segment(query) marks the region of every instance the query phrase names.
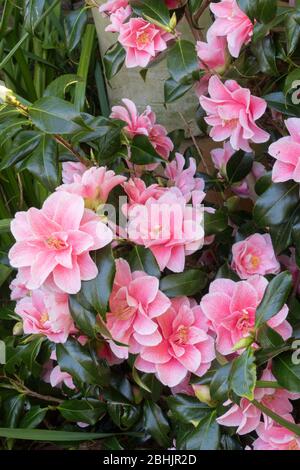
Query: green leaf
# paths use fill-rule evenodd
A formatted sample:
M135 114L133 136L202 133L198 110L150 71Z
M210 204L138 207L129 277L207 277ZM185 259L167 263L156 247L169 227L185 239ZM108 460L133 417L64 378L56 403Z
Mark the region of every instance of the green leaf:
M281 347L284 343L284 341L280 334L270 327L265 323L259 329L257 335L257 340L261 347L265 349L276 347L277 348Z
M111 80L118 72L122 67L125 61L126 54L125 50L119 42L117 42L107 50L103 58L103 62L106 76L107 80Z
M296 226L298 222L300 213L299 210L299 206L296 206L294 211L289 218L285 223L278 226L270 226L270 233L272 240L273 247L276 254L279 254L287 248L292 244L293 232L297 237L296 232Z
M131 154L130 161L135 164L142 165L157 163L164 161L159 155L156 151L151 143L147 137L143 135L136 135L133 139L131 144Z
M6 398L3 402L2 406L3 412L3 422L5 426L12 428L18 426L22 412L24 411L25 395L21 394L16 395L11 395Z
M266 322L280 311L286 302L288 298L292 285L292 275L286 271L279 274L271 280L267 287L262 300L260 304L256 310L256 319L255 324L256 328L260 327L264 323Z
M263 73L272 76L277 75L278 71L276 63L276 54L275 45L273 40L271 36L267 36L258 41L253 45L252 50L257 60L259 66L259 70Z
M286 37L287 43L287 51L290 56L295 50L299 42L300 38L300 26L299 22L300 18L300 11L298 10L293 13L286 15L285 26Z
M212 379L210 386L210 391L212 400L219 402L222 404L228 399L229 393L229 379L232 365L231 361L217 370Z
M168 275L161 279L160 284L160 290L165 293L168 297L185 296L191 296L197 293L202 291L205 287L207 283L207 274L199 269L189 269L182 273Z
M202 419L198 425L195 430L191 431L184 440L183 446L181 446L182 450L218 450L220 443L220 427L216 421L216 411L213 411L207 416Z
M60 404L58 408L63 417L69 421L82 422L92 425L96 424L106 413L106 404L95 399L90 398L81 400L77 399L71 400L67 400Z
M65 16L64 25L66 40L66 49L70 52L76 48L80 41L83 35L84 30L87 22L87 12L85 8L84 8L72 11Z
M26 0L25 3L25 9L24 14L25 12L24 21L24 29L30 33L30 34L34 34L35 25L40 18L41 14L42 15L45 4L45 0Z
M259 22L265 23L269 23L276 15L277 11L277 0L237 0L237 2L240 7L247 15L251 20L255 20Z
M112 251L111 246L109 245L96 252L94 258L96 264L98 269L98 275L93 280L82 282L82 287L80 293L95 310L96 312L101 314L104 319L107 312L109 298L112 288L115 272L115 262Z
M34 375L38 375L40 372L40 365L36 361L37 358L44 340L44 337L37 335L33 340L28 343L24 345L21 344L14 348L7 347L7 360L5 366L6 372L10 373L14 373L16 366L21 366L19 365L25 364L28 368Z
M184 84L176 82L176 81L171 78L168 78L164 83L164 97L165 103L171 103L182 97L185 93L191 89L193 85L193 83L188 84Z
M190 396L181 394L175 394L177 395L170 396L165 399L171 412L175 422L179 422L187 424L198 424L201 419L209 413L211 409L206 404L202 403L195 397Z
M134 13L145 18L146 20L151 22L159 26L163 26L166 30L170 30L169 26L170 20L170 16L169 11L164 1L159 0L131 0L130 3L133 9Z
M121 433L102 433L80 432L57 431L38 429L20 429L0 428L0 437L12 439L17 439L38 441L67 442L75 442L102 439L116 435L121 435ZM138 433L126 433L126 435L138 436Z
M146 400L144 404L144 425L146 430L159 445L164 448L168 448L170 444L170 438L168 434L170 430L169 424L162 411L160 407L152 401Z
M70 86L83 81L82 78L77 75L73 74L66 74L58 77L50 83L44 91L43 95L44 97L51 96L57 97L61 99L64 99L67 90Z
M214 234L220 233L227 229L228 227L228 216L226 212L222 209L218 209L215 213L204 212L204 230L205 236L216 235Z
M48 408L42 408L38 405L34 405L30 409L24 416L21 420L19 424L20 429L21 428L25 428L32 429L36 427L40 424L41 424L45 417L48 410Z
M299 186L293 182L289 182L285 183L274 183L264 192L258 198L253 211L253 216L255 221L259 227L266 227L272 225L278 225L287 221L293 212L299 201Z
M71 103L68 102L56 97L43 97L31 105L28 109L29 115L34 125L47 134L67 134L72 133L80 129L79 125L78 125L73 121L80 118L80 114Z
M232 367L229 380L230 385L230 389L237 395L249 399L250 401L254 399L254 391L256 383L256 369L254 355L252 348L248 348L237 358L232 362Z
M188 83L186 82L192 80L194 75L199 69L198 59L196 53L195 46L192 42L185 40L178 39L173 47L169 50L167 58L167 63L169 72L172 79L176 82Z
M19 171L26 169L32 173L49 191L54 191L59 183L58 152L57 145L53 138L45 134L43 134L38 145L28 158L25 159L19 167Z
M283 353L276 357L272 361L272 372L280 385L285 389L291 392L300 393L300 370L299 351L289 351Z
M97 312L89 306L84 306L84 300L81 293L69 296L69 307L71 315L74 321L76 326L84 333L88 336L92 338L96 338L97 334L96 323Z
M150 275L156 277L160 279L161 273L156 260L151 251L143 246L135 245L131 252L128 260L132 271L143 271Z
M28 156L38 145L41 139L41 133L34 131L21 131L15 138L11 147L9 151L2 160L0 164L0 171L14 165Z
M286 97L284 93L280 92L273 92L275 93L271 93L264 96L263 97L267 102L269 107L285 115L294 117L295 116L299 117L300 116L300 112L299 105L295 104L294 104L290 101L289 97Z
M81 346L79 342L74 339L69 339L65 344L57 344L56 348L57 360L61 370L67 372L81 384L89 384L102 385L106 383L107 377L104 375L99 363L96 358L91 356L87 347Z
M246 153L240 150L234 153L227 163L226 167L226 171L227 177L229 181L229 185L240 181L246 177L250 172L252 168L253 162L253 155L249 153Z

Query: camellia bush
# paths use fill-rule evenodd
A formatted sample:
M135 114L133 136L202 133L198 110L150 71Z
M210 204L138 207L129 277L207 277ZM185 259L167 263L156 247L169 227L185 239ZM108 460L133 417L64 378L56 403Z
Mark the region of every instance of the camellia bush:
M5 2L1 25L1 56L0 161L1 299L0 322L0 433L2 448L77 447L105 449L252 450L300 450L300 195L300 2L268 0L184 0L111 0L97 4L92 1L62 17L58 2L30 1L24 7L24 16L9 2ZM138 110L131 96L109 109L105 94L104 72L107 82L125 66L143 75L145 89L162 85L147 80L147 70L164 60L170 77L164 83L165 106L194 92L199 136L179 129L169 133L149 106ZM89 12L95 7L110 20L105 34L114 35L115 43L100 60L95 49L95 33ZM212 21L205 32L198 23L209 10ZM192 35L188 38L178 31L182 21L188 22ZM98 91L100 107L93 105ZM202 150L209 141L211 153Z

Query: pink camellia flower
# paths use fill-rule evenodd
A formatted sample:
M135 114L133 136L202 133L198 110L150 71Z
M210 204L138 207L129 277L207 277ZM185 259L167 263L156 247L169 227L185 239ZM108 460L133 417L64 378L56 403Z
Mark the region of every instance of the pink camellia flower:
M109 302L110 311L107 315L107 326L114 340L129 346L128 348L116 345L113 341L109 341L112 350L117 357L122 358L128 357L128 352L136 353L140 351L141 345L157 345L161 340L161 336L158 330L158 326L154 319L165 312L170 307L170 301L159 289L159 282L157 278L140 271L131 272L129 265L125 260L120 258L116 260L116 273L112 291Z
M209 291L202 299L200 304L203 311L206 316L211 322L211 328L215 331L217 336L216 340L217 350L224 355L232 354L234 346L242 339L248 337L251 333L254 327L256 310L262 299L268 282L263 276L255 275L245 281L236 282L229 279L217 279L210 284ZM285 304L280 311L267 322L269 326L279 333L285 340L292 336L292 327L286 320L288 313L288 308Z
M169 158L170 152L172 152L174 148L173 142L167 135L167 130L162 126L156 123L156 116L149 105L146 110L146 114L150 121L150 126L148 130L149 134L149 139L156 151L161 156L166 160Z
M25 334L41 334L46 336L51 341L58 343L64 343L70 334L76 332L72 318L69 311L68 302L68 295L62 293L60 294L46 291L38 289L32 292L31 296L24 297L16 305L15 311L23 319L23 329Z
M267 428L273 425L273 420L263 413L248 400L246 398L242 398L239 405L233 404L230 400L223 404L226 406L231 405L228 411L218 418L217 421L220 425L227 426L238 426L237 431L236 432L241 435L247 434L255 430L259 426L262 415L264 419L264 427ZM294 410L290 400L294 400L299 398L299 394L293 394L283 389L265 388L256 388L254 393L255 399L277 414L283 417L289 414ZM262 374L261 380L268 381L274 381L275 379L271 371L270 367L267 367Z
M24 297L28 295L30 291L26 286L30 276L30 268L20 268L18 271L16 278L10 283L11 295L11 300L19 300Z
M197 168L196 162L194 158L189 158L189 167L185 169L184 168L186 162L184 156L179 153L175 153L175 158L171 162L166 165L165 176L169 179L169 183L177 187L188 202L196 191L199 202L203 200L205 196L204 187L205 187L205 183L203 179L199 177L195 177L196 172Z
M130 99L123 99L124 106L115 106L112 108L112 112L110 116L112 118L121 120L127 123L127 126L123 127L130 139L137 135L147 135L154 148L160 156L167 160L174 147L173 143L167 135L166 129L162 126L156 123L156 116L149 105L142 114L139 114L135 104ZM148 170L156 168L157 164L147 165Z
M63 162L62 165L62 179L63 183L68 184L75 182L74 181L74 176L77 175L82 176L83 174L87 169L87 167L80 162Z
M218 3L210 3L210 8L216 18L214 22L207 32L208 37L212 36L226 36L229 51L232 56L236 58L238 57L241 49L244 44L248 44L251 40L254 26L248 17L240 8L235 0L223 0Z
M121 26L127 19L130 15L131 15L132 11L131 7L128 5L129 6L119 8L118 10L110 15L110 22L111 22L105 29L106 32L120 32Z
M233 192L240 197L245 198L250 198L253 200L257 198L254 188L256 182L259 178L265 174L265 167L259 162L253 162L251 171L244 180L231 186ZM231 157L235 152L230 143L231 142L223 142L223 148L219 148L211 150L211 155L215 168L219 170L219 176L227 178L226 171L226 166Z
M300 151L300 118L290 118L285 121L285 124L290 134L289 136L283 137L269 146L269 154L276 159L272 172L272 180L276 183L291 180L298 182L300 182L300 157L299 159Z
M128 209L128 235L131 240L138 245L142 245L150 249L155 257L161 270L167 267L174 272L183 272L185 264L185 256L193 253L202 247L204 239L203 222L203 211L200 205L187 205L185 199L182 195L179 189L175 188L169 188L158 199L150 198L143 205L136 204Z
M145 204L148 199L151 198L157 199L165 192L166 188L164 188L155 183L147 187L145 183L142 179L138 178L133 178L123 183L123 187L129 199L129 206L133 206L135 204Z
M108 1L103 4L104 5L99 6L99 11L108 15L110 15L116 12L118 9L127 7L129 3L129 0L108 0Z
M62 191L58 191L46 199L41 210L32 207L26 212L17 212L11 224L11 230L16 240L9 252L9 258L12 266L18 268L30 267L30 278L26 285L27 289L36 289L49 280L59 289L72 295L80 291L81 285L81 280L89 280L95 278L97 274L97 267L90 257L89 252L103 247L112 241L112 232L106 225L102 223L97 215L88 209L84 209L84 201L82 197Z
M260 423L256 430L259 437L253 442L253 450L283 451L292 450L300 450L300 437L296 435L291 431L275 423L270 427L265 428L264 424ZM288 415L283 417L291 422L295 422L294 421L291 415Z
M208 324L199 306L196 302L185 297L173 298L171 306L168 311L156 319L159 326L159 331L162 337L162 341L158 344L153 346L143 347L136 361L135 366L140 370L146 372L155 373L160 381L165 385L170 387L174 387L184 380L189 371L201 377L210 368L211 362L215 357L214 342L212 337L208 335Z
M280 270L280 265L276 258L273 247L271 238L269 234L263 234L256 233L239 242L232 245L232 255L233 255L231 267L235 270L241 279L246 279L256 274L264 275L269 274L277 274Z
M58 191L65 191L83 197L85 202L85 207L89 209L97 210L98 206L102 204L105 204L112 189L126 181L126 177L120 175L116 175L113 170L109 170L105 167L92 167L84 172L83 175L75 174L72 182L68 184L64 184L57 188Z
M67 388L71 389L75 389L75 386L72 377L69 373L61 371L60 367L58 365L53 368L53 369L50 374L49 379L50 383L52 387L58 387L62 385L63 382Z
M228 55L226 45L226 39L220 36L211 35L207 38L209 42L198 41L196 45L196 49L198 56L200 60L200 68L205 69L213 70L219 73L222 73L226 67L228 60Z
M124 130L130 138L132 138L137 135L149 135L149 130L151 127L151 123L148 115L149 113L145 111L141 114L139 114L134 102L125 98L121 100L125 106L116 106L112 107L111 118L121 120L127 123L127 126L124 127Z
M163 51L167 48L167 42L174 37L170 33L166 32L157 26L148 22L142 18L131 18L128 22L121 25L120 28L119 41L126 51L126 56L125 63L127 68L131 68L139 66L145 68L154 57L159 53Z
M231 146L236 150L241 149L247 151L252 151L248 142L259 143L266 142L269 138L269 134L257 126L255 122L258 119L264 114L266 107L266 103L264 99L251 95L250 90L246 88L242 88L235 80L228 80L224 83L215 75L210 78L208 88L210 98L203 96L200 97L200 104L209 116L204 119L211 127L210 135L214 141L223 141L230 137Z

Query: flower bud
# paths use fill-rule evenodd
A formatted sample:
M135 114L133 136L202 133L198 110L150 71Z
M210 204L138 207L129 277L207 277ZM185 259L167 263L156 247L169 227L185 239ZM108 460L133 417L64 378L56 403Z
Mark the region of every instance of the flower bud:
M19 336L23 335L24 331L23 333L23 324L20 320L20 322L18 322L14 325L13 330L13 335L15 336Z
M204 385L192 384L192 387L194 391L195 395L200 402L205 403L210 406L213 404L210 393L210 389L208 385Z
M8 97L13 95L13 94L12 90L9 89L2 85L0 85L0 102L4 103L8 101L7 100Z

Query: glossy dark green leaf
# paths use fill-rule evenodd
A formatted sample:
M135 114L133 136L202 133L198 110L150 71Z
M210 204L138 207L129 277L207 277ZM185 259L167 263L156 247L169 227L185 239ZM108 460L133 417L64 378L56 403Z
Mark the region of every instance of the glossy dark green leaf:
M240 7L247 15L253 22L253 20L264 23L268 23L276 16L277 10L277 0L237 0L237 2Z
M272 172L266 172L263 176L258 179L255 184L255 191L258 196L259 196L265 192L272 184Z
M269 107L285 115L294 117L294 116L298 117L300 116L300 112L299 105L297 104L293 104L290 100L288 96L287 96L282 92L273 92L275 93L271 93L264 96L263 97L267 102Z
M145 18L145 19L158 25L161 25L168 29L170 21L170 16L169 11L165 3L160 0L131 0L130 4L132 5L133 10L137 15Z
M43 134L38 145L28 158L24 160L19 168L19 170L27 169L29 171L50 191L54 191L59 183L58 151L57 144L53 138L45 134Z
M257 333L257 341L261 347L265 349L275 347L281 347L284 343L284 341L280 334L270 327L265 323L259 329Z
M228 399L229 391L229 378L231 370L232 365L231 361L218 369L215 373L210 384L210 391L212 400L219 402L222 404Z
M187 83L187 80L191 79L194 73L198 72L199 68L198 60L195 48L195 45L191 42L184 39L178 39L173 47L169 50L167 60L168 69L171 77L175 82Z
M279 355L272 360L272 372L280 385L285 389L293 392L300 393L300 369L299 352L292 350Z
M185 93L191 89L193 85L193 83L187 84L183 84L179 82L179 83L174 80L171 77L164 82L164 97L165 103L171 103L177 100L182 97Z
M285 29L287 42L287 50L288 54L292 54L295 50L299 42L300 38L300 26L299 22L300 18L300 14L299 10L296 11L290 14L286 15L285 25Z
M181 394L177 394L166 398L166 400L168 407L171 411L173 419L177 422L181 422L187 424L198 424L199 421L210 412L211 409L206 404L202 403L195 397L190 396Z
M10 226L12 219L1 219L0 222L0 234L3 233L9 233L10 231Z
M207 416L203 418L195 429L188 434L184 440L183 450L218 450L220 442L220 427L216 421L217 416L215 410Z
M191 296L202 291L205 287L208 281L206 273L198 269L189 269L182 273L168 275L162 278L160 282L160 290L165 293L169 297L174 297L183 295L187 296Z
M256 310L256 319L255 323L256 327L259 327L266 322L280 311L286 302L290 293L292 285L292 275L286 271L279 274L271 280L267 287L263 298L260 304Z
M96 358L91 356L87 346L81 346L79 342L74 339L68 339L66 343L62 344L57 344L56 348L57 360L61 370L67 372L81 384L89 384L102 385L106 383L107 378L105 376Z
M34 125L47 134L69 134L81 129L78 125L73 121L80 118L80 114L71 103L68 102L56 97L44 97L32 104L28 109L29 115Z
M151 401L146 400L144 404L144 425L146 430L159 445L164 448L168 448L171 442L171 440L169 436L170 430L169 424L160 407L155 403Z
M62 403L58 406L58 409L64 418L69 421L82 422L92 425L96 424L106 412L106 405L102 402L95 399L90 398L88 399L75 399L67 400Z
M124 49L120 43L117 42L107 50L103 58L103 62L105 70L105 74L108 81L109 80L116 75L123 65L125 61L126 53Z
M17 427L19 423L22 414L24 410L25 399L25 395L21 394L11 394L4 400L2 406L3 412L3 416L2 421L5 426L12 428Z
M147 137L143 135L138 135L133 138L131 145L131 153L130 162L140 165L144 165L148 164L157 163L164 161L157 153Z
M258 41L253 45L252 50L257 59L258 65L259 65L259 69L262 73L267 74L271 76L277 75L278 73L276 62L276 51L274 43L272 37L268 36Z
M274 250L276 254L279 254L291 245L293 237L293 231L295 234L295 225L299 219L300 212L299 211L299 206L296 206L294 211L286 222L278 226L270 226L270 233L272 240Z
M96 321L97 313L89 304L84 307L84 300L81 293L69 296L69 307L71 315L76 325L83 333L92 338L97 336Z
M204 228L205 236L216 235L214 234L220 233L227 229L228 225L228 214L222 209L218 209L217 211L213 213L205 212L204 215Z
M42 408L38 405L35 405L30 408L23 417L20 422L19 425L20 428L26 428L31 429L35 428L41 424L45 417L48 410L48 408Z
M111 246L109 245L96 252L94 259L98 269L98 274L95 279L88 281L83 281L80 293L94 309L104 317L107 311L109 297L110 295L115 274L115 262L112 251Z
M129 262L132 271L143 271L150 275L156 277L160 279L161 273L156 260L151 251L143 246L135 245L130 254L129 258Z
M43 95L44 97L48 96L52 96L60 98L60 99L64 99L66 92L68 88L77 83L83 81L82 78L77 75L73 74L63 74L65 75L61 75L51 82L44 91Z
M295 209L295 208L299 201L299 185L293 182L289 182L285 183L274 183L258 198L253 211L253 216L255 221L259 227L266 227L272 225L278 225L287 221Z
M64 23L67 50L70 52L76 48L80 41L83 35L84 30L87 22L87 11L85 8L81 8L74 11L72 11L65 16Z
M41 139L41 133L34 131L21 131L15 138L12 146L10 150L0 162L0 171L11 166L26 158L38 145Z
M240 397L244 397L250 399L248 400L253 400L254 396L254 391L256 383L256 368L254 355L252 349L248 348L237 358L233 361L229 380L230 388L234 393Z
M246 177L250 172L252 168L253 162L253 155L249 153L246 153L240 150L240 151L234 153L227 163L226 168L226 172L229 183L232 184L240 181Z

